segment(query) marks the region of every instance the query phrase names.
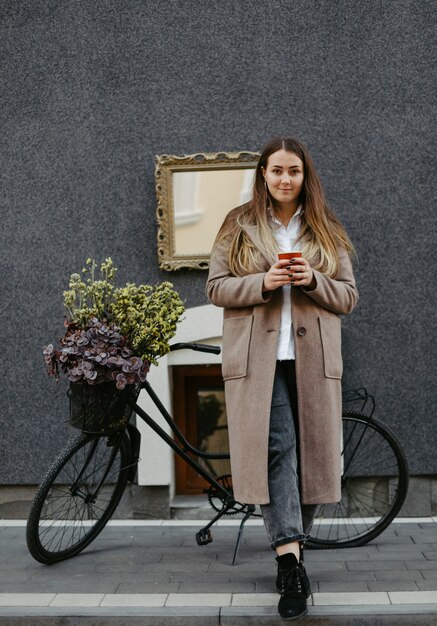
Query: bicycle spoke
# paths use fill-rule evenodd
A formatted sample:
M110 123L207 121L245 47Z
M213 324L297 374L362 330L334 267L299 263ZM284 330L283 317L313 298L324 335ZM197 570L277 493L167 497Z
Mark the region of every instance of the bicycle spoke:
M379 534L389 523L402 504L406 491L405 461L400 447L392 433L375 419L371 419L364 415L352 412L343 416L342 487L342 494L340 502L335 504L322 505L318 508L314 525L314 532L308 541L309 547L327 547L355 545L361 545Z
M42 563L66 558L81 549L97 534L106 522L111 511L120 499L127 477L122 468L129 466L125 444L121 453L120 441L117 446L108 446L106 437L78 438L78 444L72 444L72 453L59 461L59 468L50 481L49 486L41 502L39 516L39 524L36 528L36 551L44 553ZM120 478L123 474L123 482L120 488Z
M354 493L355 494L350 494L350 498L351 497L353 501L357 502L368 511L371 516L375 516L375 513L380 516L382 516L387 509L387 504L388 503L384 502L385 508L382 510L380 510L374 506L373 506L367 503L369 499L365 500L361 498L360 498ZM373 503L373 499L372 497L372 501ZM359 511L358 507L357 508Z

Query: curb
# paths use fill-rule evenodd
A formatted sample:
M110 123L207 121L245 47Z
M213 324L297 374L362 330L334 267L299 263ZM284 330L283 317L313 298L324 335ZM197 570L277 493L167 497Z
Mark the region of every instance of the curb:
M25 609L14 607L8 608L0 608L0 626L9 626L151 626L281 626L285 623L277 614L276 608L270 607L175 607L153 608L134 607L126 608L94 607L90 608L66 607L29 607ZM396 626L433 626L437 625L437 605L411 605L370 606L368 605L352 606L309 607L308 614L299 620L299 624L331 626L368 626L372 624Z

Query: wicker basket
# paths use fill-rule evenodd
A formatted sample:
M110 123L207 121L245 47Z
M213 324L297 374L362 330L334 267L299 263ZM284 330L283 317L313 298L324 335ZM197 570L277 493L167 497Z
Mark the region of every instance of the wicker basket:
M89 385L85 383L70 383L68 394L70 402L70 422L72 426L86 433L111 433L125 428L131 416L132 410L127 404L129 396L136 399L140 389L135 385L127 385L124 390L118 390L113 382L108 382L95 385Z

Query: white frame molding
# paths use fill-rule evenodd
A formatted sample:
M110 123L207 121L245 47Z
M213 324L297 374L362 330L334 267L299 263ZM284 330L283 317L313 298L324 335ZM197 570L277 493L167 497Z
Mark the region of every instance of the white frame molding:
M142 486L170 486L170 498L174 496L175 481L174 470L174 454L170 447L157 436L142 420L138 418L137 425L141 435L140 459L138 465L138 484ZM223 310L213 305L206 305L186 310L184 319L178 326L176 335L171 343L184 342L198 342L221 346L222 340ZM168 411L172 413L172 382L171 368L176 365L221 364L221 355L217 355L189 350L177 350L161 358L157 367L152 366L148 378L153 388ZM144 390L139 396L139 404L167 433L171 432L167 424Z

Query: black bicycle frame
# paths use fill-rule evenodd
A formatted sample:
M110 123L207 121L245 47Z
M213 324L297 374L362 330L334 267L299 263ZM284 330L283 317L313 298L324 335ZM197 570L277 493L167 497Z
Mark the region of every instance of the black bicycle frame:
M209 483L224 495L226 503L233 505L235 501L232 494L221 484L217 481L215 477L206 470L195 460L187 453L190 452L201 458L220 460L221 459L230 459L229 453L207 453L197 449L189 443L168 412L147 380L141 386L147 393L169 426L172 432L180 443L179 444L162 428L138 405L134 399L129 399L128 404L139 417L164 441L197 472Z

